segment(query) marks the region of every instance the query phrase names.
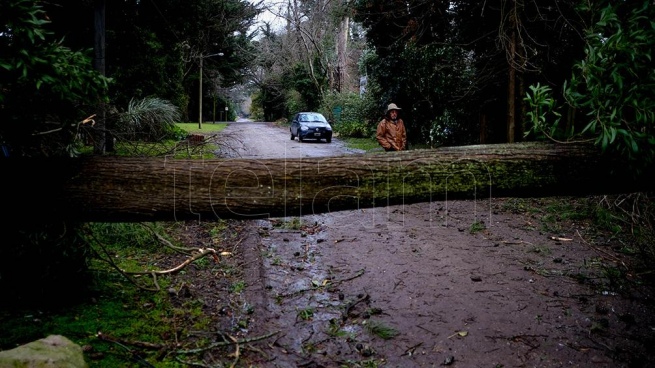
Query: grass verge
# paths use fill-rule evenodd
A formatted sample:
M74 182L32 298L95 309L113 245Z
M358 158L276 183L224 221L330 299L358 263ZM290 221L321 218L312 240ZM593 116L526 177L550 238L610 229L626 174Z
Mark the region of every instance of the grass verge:
M188 261L197 249L188 249L181 244L201 244L219 251L229 249L228 244L235 240L234 229L222 223L192 224L177 222L140 224L106 223L88 224L84 230L92 254L89 258L90 285L79 302L64 304L58 308L32 307L0 309L0 350L6 350L54 334L63 335L83 347L85 358L90 367L187 367L189 363L203 364L203 353L211 350L218 356L228 356L230 346L212 346L221 333L227 333L236 338L245 333L252 311L241 292L245 286L242 276L228 256L199 258L174 272L162 272L155 277L150 271L169 271ZM213 286L200 289L193 285L208 282ZM71 296L61 295L62 300ZM183 239L192 235L193 239Z

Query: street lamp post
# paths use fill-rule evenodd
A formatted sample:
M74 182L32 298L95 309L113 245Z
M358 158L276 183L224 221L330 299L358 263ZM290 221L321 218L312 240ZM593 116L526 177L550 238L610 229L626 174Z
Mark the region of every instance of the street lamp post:
M200 55L199 78L199 123L198 125L199 129L202 129L202 120L203 114L202 116L203 92L203 86L202 82L203 76L203 62L204 58L206 58L214 56L222 56L225 54L221 52L219 53L213 54L205 56Z

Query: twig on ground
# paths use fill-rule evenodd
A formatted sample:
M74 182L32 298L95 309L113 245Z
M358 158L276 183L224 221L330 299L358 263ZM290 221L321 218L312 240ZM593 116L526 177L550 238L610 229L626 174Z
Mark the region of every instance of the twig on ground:
M139 271L129 272L129 274L144 274L161 275L178 272L179 271L191 263L201 258L211 254L216 262L220 261L219 260L216 250L209 248L198 248L198 253L197 253L177 266L167 270L153 271Z
M245 235L236 242L232 247L232 253L236 253L237 252L237 248L247 237L247 235Z
M100 340L106 341L118 344L123 346L128 345L134 346L147 349L155 350L159 350L168 347L163 344L158 344L140 341L131 341L114 337L109 336L99 331L96 335Z
M275 331L261 336L250 338L246 338L239 340L218 342L212 343L205 347L195 349L183 350L176 351L175 354L183 355L194 354L210 350L217 347L228 346L234 344L245 344L266 339L271 337L279 333L279 331Z
M351 309L359 303L364 301L368 301L371 297L367 294L366 294L361 297L355 300L348 303L344 308L343 314L342 315L342 319L345 321L348 317Z
M356 278L361 276L365 273L365 269L360 269L360 270L356 272L353 276L345 278L331 282L331 286L335 286L339 285L344 282L350 281Z
M229 335L227 336L233 341L236 346L234 356L235 354L235 358L230 367L233 368L235 367L239 359L240 355L240 346L238 340L233 337Z
M176 246L162 236L157 232L150 226L146 224L141 224L145 227L151 231L163 245L176 251L190 256L191 252L195 249L191 248L183 247Z
M156 288L155 291L159 291L161 289L157 281L157 275L163 275L177 272L179 271L191 263L201 258L211 254L216 262L219 262L219 259L215 250L211 248L199 248L198 250L199 252L183 262L179 265L173 268L167 270L151 271L133 271L129 272L120 270L123 274L140 275L151 275L153 279L153 282Z
M94 252L99 259L107 263L118 272L122 275L130 282L137 287L142 290L149 291L158 291L160 290L158 286L154 289L143 286L136 282L136 280L123 271L113 260L111 256L107 250L101 242L90 232L88 232L87 235L91 240L92 238L102 250L106 258L101 255L89 242L90 249Z
M576 230L576 233L580 238L584 244L598 252L604 255L606 259L611 261L622 266L627 270L628 270L628 268L625 264L624 262L614 255L591 244L584 239L578 230Z
M412 356L417 348L421 346L423 343L421 342L417 344L406 349L403 354L400 355L402 356L406 356L404 355Z
M279 294L278 297L286 298L291 297L302 294L308 291L312 291L324 287L328 287L332 288L339 285L344 282L349 281L361 276L365 273L365 269L361 269L355 275L340 280L332 281L328 283L324 283L319 286L315 286L311 288L302 289L289 293L283 294Z
M334 241L335 244L341 242L345 241L349 241L352 242L357 240L357 238L352 238L348 239L343 238L339 239L338 239Z
M533 245L532 243L525 241L502 241L503 244L511 245L526 244Z

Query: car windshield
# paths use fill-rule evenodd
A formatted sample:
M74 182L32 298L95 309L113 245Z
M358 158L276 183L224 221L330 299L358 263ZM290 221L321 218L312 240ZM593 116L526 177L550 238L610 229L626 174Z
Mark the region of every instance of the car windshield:
M323 115L316 113L312 113L308 114L305 114L301 115L299 120L305 122L321 122L325 123L327 122Z

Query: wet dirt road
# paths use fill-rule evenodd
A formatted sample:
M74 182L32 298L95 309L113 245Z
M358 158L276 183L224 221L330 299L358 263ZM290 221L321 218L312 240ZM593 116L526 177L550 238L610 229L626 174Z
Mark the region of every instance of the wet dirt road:
M230 124L222 133L235 139L233 145L228 151L228 155L246 158L291 158L314 157L341 156L341 155L362 153L363 151L348 149L342 141L335 137L330 144L323 140L319 141L306 140L300 143L297 138L291 141L288 127L280 127L270 123L241 120Z
M259 345L258 367L574 367L646 367L655 360L649 349L655 319L643 303L623 298L602 281L603 267L588 263L599 259L598 247L589 243L593 235L586 224L561 221L553 232L541 230L534 212L513 212L505 199L424 203L307 216L250 221L250 234L241 246L248 302L254 307L247 334L254 336L277 334ZM233 151L243 158L288 158L334 156L365 153L348 150L336 137L331 144L291 141L288 129L262 123L233 123L224 131L240 141ZM484 224L480 231L472 231L472 224ZM533 201L535 208L543 206L538 199ZM581 279L594 281L580 284Z

